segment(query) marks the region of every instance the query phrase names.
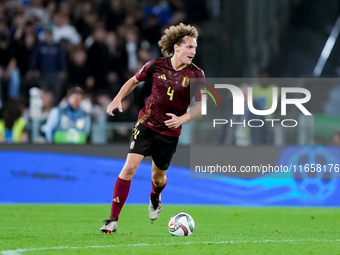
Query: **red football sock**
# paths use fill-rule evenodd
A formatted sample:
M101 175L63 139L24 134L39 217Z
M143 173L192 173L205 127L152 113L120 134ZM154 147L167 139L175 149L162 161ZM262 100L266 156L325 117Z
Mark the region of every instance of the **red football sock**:
M162 187L156 187L153 181L151 180L152 185L152 189L150 195L151 200L158 199L160 194L163 190L165 187L167 183L167 180L165 183Z
M131 183L131 180L124 180L118 177L116 180L114 187L113 196L113 202L112 200L110 219L113 218L117 221L118 221L119 215L126 200L128 196Z

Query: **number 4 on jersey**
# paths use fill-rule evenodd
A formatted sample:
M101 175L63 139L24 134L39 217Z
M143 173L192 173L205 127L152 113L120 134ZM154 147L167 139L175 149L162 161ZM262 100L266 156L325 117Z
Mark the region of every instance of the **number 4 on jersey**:
M174 93L174 92L173 88L172 91L170 86L167 91L167 95L170 97L170 101L172 101Z

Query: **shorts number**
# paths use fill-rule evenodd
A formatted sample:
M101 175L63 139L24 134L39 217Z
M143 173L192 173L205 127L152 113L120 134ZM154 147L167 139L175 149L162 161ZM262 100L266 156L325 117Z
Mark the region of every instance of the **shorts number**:
M174 91L173 89L172 91L170 86L167 91L167 95L170 97L170 101L172 101L174 93Z

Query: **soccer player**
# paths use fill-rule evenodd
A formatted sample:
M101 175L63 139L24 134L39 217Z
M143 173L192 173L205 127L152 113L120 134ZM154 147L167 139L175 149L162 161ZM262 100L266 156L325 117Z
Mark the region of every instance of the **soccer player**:
M165 188L167 181L166 173L176 148L181 131L181 125L201 115L201 97L199 85L205 78L203 71L191 62L196 54L198 31L194 26L181 24L169 27L158 43L165 57L149 61L131 78L127 81L107 108L107 113L113 117L113 111L117 109L122 112L121 100L135 89L139 82L150 78L152 82L152 92L146 103L145 107L141 110L131 138L130 149L124 166L115 182L110 217L100 229L102 233L109 233L116 232L120 212L128 196L131 182L138 166L145 156L152 156L152 176L149 209L149 218L153 221L157 219L162 209L160 192ZM187 112L191 100L190 90L195 91L195 106Z

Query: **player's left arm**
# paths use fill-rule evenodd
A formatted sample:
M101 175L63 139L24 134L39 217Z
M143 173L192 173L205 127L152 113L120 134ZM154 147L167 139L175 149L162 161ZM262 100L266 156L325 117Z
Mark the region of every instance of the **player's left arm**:
M195 101L195 106L189 111L183 115L181 116L176 116L175 114L171 113L166 113L166 115L171 117L171 119L169 119L164 122L166 126L167 126L170 128L177 128L183 124L191 120L200 116L201 114L201 101L197 101L196 103Z

